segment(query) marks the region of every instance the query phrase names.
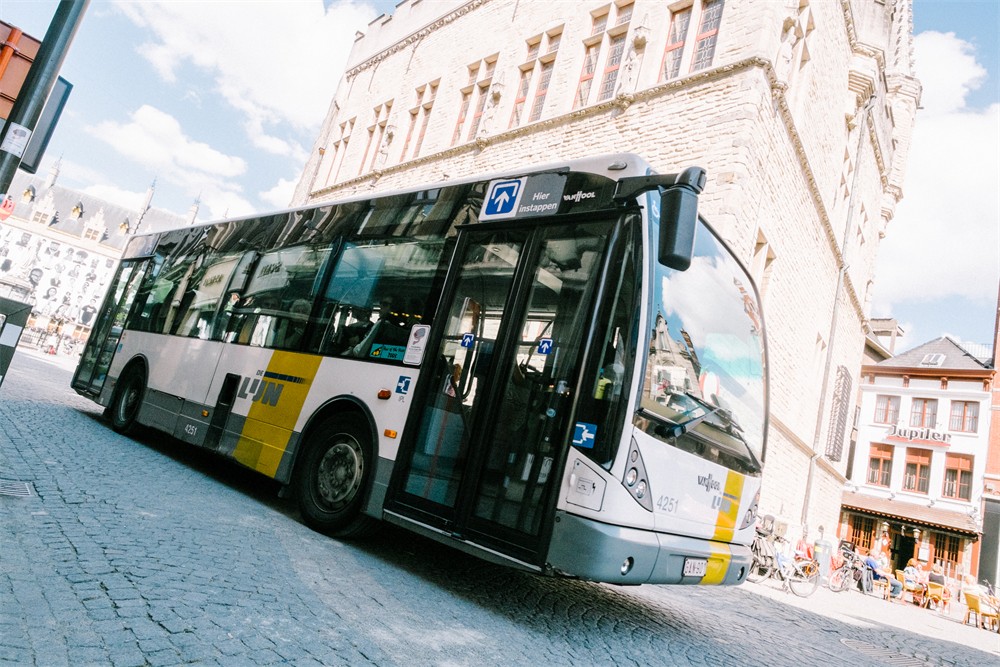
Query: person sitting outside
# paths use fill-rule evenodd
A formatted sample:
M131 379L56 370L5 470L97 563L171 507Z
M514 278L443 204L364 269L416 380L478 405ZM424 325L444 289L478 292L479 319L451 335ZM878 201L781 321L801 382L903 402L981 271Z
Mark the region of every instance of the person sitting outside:
M903 571L903 585L905 590L911 592L914 600L922 599L925 594L927 589L926 582L926 574L919 569L919 563L916 558L910 558L906 566Z
M865 564L870 570L874 581L886 581L890 588L890 597L894 599L901 599L903 584L891 576L888 566L884 558L877 559L870 554L865 559Z
M927 577L929 584L934 584L941 585L943 588L941 595L941 608L948 609L952 595L951 591L947 584L947 580L943 573L944 571L941 563L935 563Z

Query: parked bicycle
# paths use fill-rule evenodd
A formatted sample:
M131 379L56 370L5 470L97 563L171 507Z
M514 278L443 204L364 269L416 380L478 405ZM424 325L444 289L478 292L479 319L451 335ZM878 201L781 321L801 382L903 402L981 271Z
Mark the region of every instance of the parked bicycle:
M852 550L842 549L840 553L841 564L830 571L828 586L832 592L841 592L849 589L862 577L864 565L863 560Z
M787 556L774 543L788 543L785 539L773 533L766 522L763 526L758 526L754 541L751 548L753 558L747 580L757 584L773 576L782 582L782 588L800 597L807 597L817 590L820 579L820 570L818 562L813 558L803 555Z

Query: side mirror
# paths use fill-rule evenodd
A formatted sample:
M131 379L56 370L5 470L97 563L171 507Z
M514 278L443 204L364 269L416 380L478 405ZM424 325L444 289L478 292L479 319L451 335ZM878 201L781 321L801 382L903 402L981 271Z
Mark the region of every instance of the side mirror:
M705 184L706 176L704 169L692 166L680 174L675 184L660 192L660 227L658 260L662 265L681 271L688 269L692 261L698 216L698 196Z

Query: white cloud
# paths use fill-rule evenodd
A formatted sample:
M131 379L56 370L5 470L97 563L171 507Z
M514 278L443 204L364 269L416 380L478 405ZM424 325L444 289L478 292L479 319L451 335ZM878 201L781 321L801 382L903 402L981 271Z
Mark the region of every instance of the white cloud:
M190 64L214 77L218 93L256 124L291 124L295 130L314 131L323 118L335 86L342 73L357 30L363 30L377 12L369 5L351 0L339 0L326 9L322 0L282 0L249 2L118 2L117 6L134 24L150 29L150 40L140 50L166 82L177 82L179 68Z
M293 197L295 188L298 183L294 180L279 179L278 183L269 190L259 193L259 198L264 202L272 206L277 209L283 209L288 208Z
M247 172L247 165L242 158L225 154L187 136L176 119L163 111L144 105L134 112L127 123L107 121L86 128L90 134L103 141L127 158L147 169L161 179L200 199L204 208L212 218L248 214L254 209L241 193L241 187L235 179ZM112 186L103 186L110 193L116 189Z
M995 302L1000 274L1000 198L996 192L1000 178L1000 105L994 104L983 110L966 108L965 97L983 83L985 71L974 59L972 45L950 34L926 32L915 37L916 72L923 85L922 110L918 111L902 199L879 251L873 312L892 312L893 303L923 301L958 296L988 303Z
M186 135L178 121L172 115L148 105L143 105L131 115L131 122L123 123L108 120L87 128L89 133L107 143L123 155L143 166L164 174L174 182L181 183L190 179L199 180L204 177L234 178L246 172L246 163L242 158L226 155Z
M960 39L953 33L943 33L932 31L925 31L914 38L917 73L924 87L921 101L923 117L958 112L965 106L965 98L970 92L979 88L987 78L987 71L976 61L974 45Z
M143 206L146 196L146 192L133 192L104 182L104 183L88 186L82 189L83 192L89 195L131 210L136 211L140 210Z

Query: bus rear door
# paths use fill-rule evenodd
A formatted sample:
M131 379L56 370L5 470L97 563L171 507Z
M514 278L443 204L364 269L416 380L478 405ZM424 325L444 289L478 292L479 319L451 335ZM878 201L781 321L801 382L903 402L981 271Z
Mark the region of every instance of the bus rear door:
M72 382L72 387L82 394L95 397L101 393L130 309L134 301L149 262L148 260L122 261L111 285L111 290L105 299L98 314L83 352Z

